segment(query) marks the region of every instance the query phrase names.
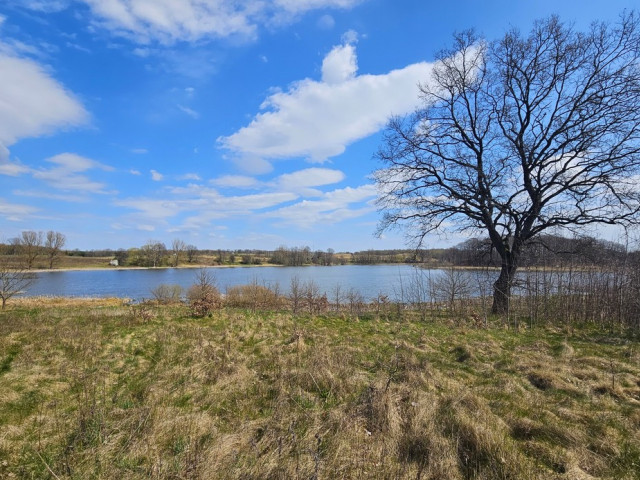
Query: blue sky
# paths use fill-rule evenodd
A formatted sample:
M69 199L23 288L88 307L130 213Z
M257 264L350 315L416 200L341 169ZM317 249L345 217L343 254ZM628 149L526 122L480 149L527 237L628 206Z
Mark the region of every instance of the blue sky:
M67 248L95 249L139 246L153 239L170 244L175 237L205 249L275 248L281 245L350 251L371 248L400 248L405 246L401 232L390 232L377 239L374 234L379 215L374 204L376 192L368 175L379 166L373 158L389 115L409 113L418 105L417 84L427 78L436 51L450 45L453 32L473 27L491 41L513 26L527 32L535 19L555 14L583 29L593 20L615 21L622 9L635 7L635 1L476 1L438 2L406 0L3 0L0 4L0 241L5 241L25 230L58 230L67 236ZM462 239L455 235L428 238L427 246L453 245Z

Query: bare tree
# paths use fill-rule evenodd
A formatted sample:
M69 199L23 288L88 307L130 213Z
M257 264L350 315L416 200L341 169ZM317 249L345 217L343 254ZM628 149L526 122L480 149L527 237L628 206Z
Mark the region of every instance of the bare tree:
M8 300L14 296L24 292L30 286L35 282L37 276L26 267L13 264L9 260L5 255L0 255L0 292L1 308L4 310Z
M198 260L197 259L198 250L196 246L190 244L185 247L186 254L188 263L192 263Z
M172 252L173 266L176 267L178 266L182 255L187 248L185 242L179 239L174 239L172 242Z
M595 224L623 225L637 222L640 205L636 179L640 169L640 36L637 13L624 13L616 26L594 23L587 32L578 32L553 17L537 22L527 37L514 29L498 41L489 44L468 31L455 37L455 49L442 52L429 80L420 86L422 107L411 116L392 119L377 155L385 167L374 173L379 192L379 206L384 213L379 230L405 225L410 238L419 245L427 234L451 229L485 231L501 260L501 272L493 287L493 312L502 313L508 310L511 289L523 246L547 229L572 229Z
M33 266L37 257L41 254L43 245L43 232L29 231L22 231L20 239L21 249L25 256L26 265L27 269L31 269Z
M157 241L149 240L146 244L142 246L140 250L145 266L154 268L161 265L166 253L166 247L164 243Z
M48 231L46 235L46 238L44 246L49 263L49 268L52 269L54 264L59 258L62 252L62 248L63 248L66 242L66 236L60 232Z

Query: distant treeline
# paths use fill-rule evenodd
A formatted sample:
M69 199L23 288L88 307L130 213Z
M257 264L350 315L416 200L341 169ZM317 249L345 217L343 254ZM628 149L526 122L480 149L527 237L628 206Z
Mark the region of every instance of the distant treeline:
M149 241L143 246L126 249L82 250L71 250L63 252L68 256L95 258L109 258L117 260L119 266L133 266L150 267L186 265L254 265L271 264L288 266L323 265L406 263L432 266L485 267L498 267L500 259L492 248L488 238L472 238L453 247L447 248L435 248L384 250L367 250L352 252L336 252L332 249L324 250L312 250L309 246L297 247L282 246L274 250L244 249L234 250L200 249L176 239L169 247L158 241ZM588 266L609 265L640 255L639 251L631 251L622 244L589 237L570 238L545 234L529 244L522 255L522 267L580 265ZM16 248L15 243L0 246L5 254L19 254L25 252L24 248Z

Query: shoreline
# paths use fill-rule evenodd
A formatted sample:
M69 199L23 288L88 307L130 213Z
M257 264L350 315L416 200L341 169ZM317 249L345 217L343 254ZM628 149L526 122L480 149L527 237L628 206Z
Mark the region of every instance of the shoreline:
M64 267L49 269L44 269L42 268L29 270L30 272L37 273L62 272L73 271L101 271L124 270L155 270L178 269L190 269L213 268L242 268L265 267L279 267L283 265L271 264L249 265L207 265L200 264L196 265L180 265L176 267L171 266L151 267L142 267L132 266L116 267L110 266L98 267L94 266L82 267Z

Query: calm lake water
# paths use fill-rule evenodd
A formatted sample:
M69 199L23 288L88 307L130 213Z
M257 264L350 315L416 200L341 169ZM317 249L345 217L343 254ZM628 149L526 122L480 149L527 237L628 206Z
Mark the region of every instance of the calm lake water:
M245 285L254 282L270 287L278 285L282 292L288 292L292 277L297 277L302 282L314 281L321 291L331 295L338 284L344 293L352 288L369 300L382 293L393 299L400 299L402 290L416 275L416 268L408 265L346 265L326 267L316 266L294 267L260 267L210 268L206 269L214 276L218 288L223 292L230 286ZM37 281L28 290L25 294L32 296L112 297L120 297L138 300L152 297L151 291L160 284L178 284L186 289L194 283L199 270L193 269L182 269L164 268L162 269L140 270L114 269L110 270L76 271L56 271L39 273ZM430 274L437 275L443 273L433 269Z

